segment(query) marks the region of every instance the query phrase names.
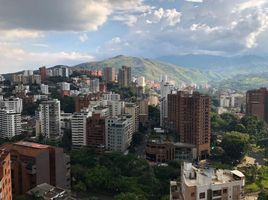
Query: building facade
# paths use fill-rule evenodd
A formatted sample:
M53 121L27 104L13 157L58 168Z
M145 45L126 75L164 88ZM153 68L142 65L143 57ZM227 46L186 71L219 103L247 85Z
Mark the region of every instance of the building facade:
M1 200L12 200L12 189L11 172L11 161L9 152L3 149L1 149L0 152L0 163L1 161L0 168L0 179L1 185L0 183L1 196Z
M171 130L175 131L179 138L179 141L183 143L193 144L196 145L198 157L202 159L203 158L210 154L211 123L210 115L211 107L211 101L209 96L202 95L197 92L193 92L193 95L187 92L181 91L174 94L168 94L168 126Z
M2 148L4 148L10 153L11 157L11 168L12 188L14 194L19 195L26 194L26 192L40 184L45 183L51 184L51 185L67 189L70 188L70 158L64 154L63 149L35 143L21 141L16 143L3 145Z
M111 118L106 118L105 123L105 135L106 149L112 151L114 151L125 152L130 145L132 140L133 132L133 124L132 117L128 115L122 115L124 116L120 116Z
M131 84L132 78L131 71L131 67L124 66L123 65L121 69L119 69L118 78L118 82L120 87L129 87Z
M60 114L60 101L56 99L52 100L44 101L42 101L39 106L39 109L36 114L36 123L37 121L36 129L36 133L37 135L42 134L45 138L56 139L60 136L61 130L60 123L61 125Z
M247 92L246 99L246 111L248 115L250 115L257 116L260 120L264 120L267 124L268 122L268 90L265 88L261 88L256 90L251 90Z
M106 82L115 82L116 80L116 73L115 68L111 67L107 67L103 69L103 80Z

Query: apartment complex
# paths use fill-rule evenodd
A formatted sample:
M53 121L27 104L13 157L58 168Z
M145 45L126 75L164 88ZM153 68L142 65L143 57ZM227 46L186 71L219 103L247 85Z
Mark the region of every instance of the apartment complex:
M56 99L52 99L54 100L42 101L39 106L39 110L36 113L36 133L37 135L42 134L44 137L52 139L56 139L60 136L61 130L60 123L60 101Z
M106 149L113 151L125 152L130 145L131 141L132 141L133 129L133 123L132 116L128 115L121 115L123 116L111 117L106 118L105 123L105 135Z
M1 149L0 152L0 184L0 196L1 200L12 200L12 189L11 172L11 163L10 156L9 152L3 149Z
M170 195L170 200L202 200L206 199L213 200L238 200L243 199L244 193L245 177L243 173L237 170L230 171L230 170L215 169L208 167L194 166L190 163L184 163L182 167L181 180L181 185L175 182L171 182Z
M122 87L129 87L131 83L132 79L131 72L131 67L124 66L123 65L121 69L119 69L118 78L119 86Z
M210 116L211 105L211 101L209 96L202 95L197 92L193 92L193 94L187 93L189 92L180 91L175 94L168 94L168 127L176 132L179 138L179 141L183 143L193 144L196 145L198 157L203 158L207 156L210 152L211 125Z
M70 158L66 155L64 153L62 148L58 148L46 145L45 145L21 141L16 143L3 145L2 148L9 152L11 156L12 185L13 193L17 195L25 194L26 192L40 184L47 183L57 187L66 188L66 189L70 187Z
M247 114L257 116L259 119L264 120L267 124L268 122L268 90L265 88L261 88L256 90L251 90L247 92L246 99L246 110Z
M77 146L86 146L87 140L86 136L87 126L87 120L89 116L89 113L87 112L78 112L80 113L75 113L72 118L71 122L72 134L72 145L76 147Z

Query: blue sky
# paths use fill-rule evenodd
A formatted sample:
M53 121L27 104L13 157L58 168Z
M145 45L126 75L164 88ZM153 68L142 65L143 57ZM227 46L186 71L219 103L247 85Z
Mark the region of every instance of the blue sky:
M58 64L74 65L79 63L112 57L120 54L155 58L166 55L195 54L205 54L231 56L252 54L266 56L268 52L268 0L45 0L0 0L0 73L12 72L24 69L34 69L44 65L49 67Z

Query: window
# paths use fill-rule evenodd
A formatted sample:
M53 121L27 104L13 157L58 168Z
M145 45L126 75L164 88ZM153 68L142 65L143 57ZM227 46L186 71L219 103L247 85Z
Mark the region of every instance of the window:
M199 194L199 198L202 199L206 198L205 197L205 192L203 192Z
M226 188L224 189L223 190L223 194L227 194L228 193L228 189Z
M213 197L217 196L221 196L222 192L221 190L216 190L214 191L213 192Z
M191 197L194 197L195 195L195 193L193 191L191 194Z

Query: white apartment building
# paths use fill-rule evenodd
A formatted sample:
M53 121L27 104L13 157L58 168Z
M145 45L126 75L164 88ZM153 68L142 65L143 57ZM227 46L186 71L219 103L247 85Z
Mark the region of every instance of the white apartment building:
M103 94L103 100L112 101L120 101L120 94L115 93L111 92L109 93L107 93Z
M132 120L131 116L125 115L122 116L106 118L105 123L105 135L106 149L112 151L114 151L125 152L130 145L132 140L133 132L133 127Z
M40 89L41 87L41 93L46 95L49 94L49 86L44 84L41 84Z
M16 113L21 113L23 109L23 100L19 98L12 98L8 99L1 99L0 102L0 107L4 107L8 110L12 110Z
M166 77L161 81L160 92L160 126L164 126L165 119L168 117L168 102L167 98L168 94L170 94L174 88L174 85L168 82L167 81L167 77Z
M145 87L146 85L145 77L143 76L141 76L137 78L137 85L140 87Z
M124 110L125 102L123 101L111 101L103 100L101 103L102 106L107 106L109 109L109 116L111 117L115 117L120 115L123 114Z
M70 91L70 83L64 82L63 82L59 85L61 85L61 90L66 91Z
M72 145L75 146L79 147L80 146L86 146L86 130L87 118L89 117L89 113L87 112L82 112L80 113L75 113L72 118L71 122L72 134Z
M2 138L6 138L10 139L15 136L21 134L21 114L19 113L17 113L13 110L9 110L9 109L5 107L1 107L0 110L0 137Z
M133 125L134 130L132 131L137 132L138 132L139 128L139 106L134 103L125 103L124 112L126 114L128 114L132 116Z
M171 183L171 200L179 199L179 196L181 196L183 200L203 200L207 199L216 200L238 200L243 199L244 193L245 177L243 173L237 170L232 171L228 170L217 169L206 167L196 167L191 164L185 162L182 167L181 184L181 189L179 190L179 186L172 182Z
M61 119L60 106L60 101L56 99L52 99L54 100L49 100L41 102L40 106L39 104L39 109L36 114L36 123L37 121L36 128L36 133L37 135L41 134L47 138L53 139L57 139L60 135L61 131L61 122L60 117Z
M96 93L99 92L99 79L91 79L90 82L90 90L92 93Z

